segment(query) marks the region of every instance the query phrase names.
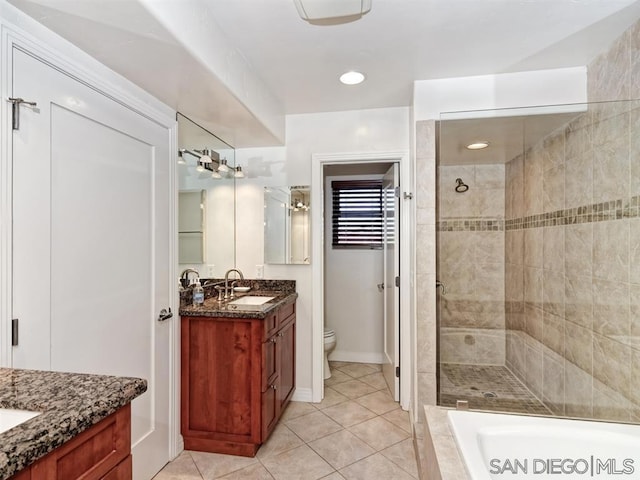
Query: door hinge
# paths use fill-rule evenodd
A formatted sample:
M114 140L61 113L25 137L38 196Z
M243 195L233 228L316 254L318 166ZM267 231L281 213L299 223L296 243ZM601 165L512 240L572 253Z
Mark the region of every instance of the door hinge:
M19 130L20 122L20 105L23 104L28 105L32 107L36 107L38 103L26 101L21 98L17 98L9 97L8 100L12 105L12 130Z
M396 287L400 287L400 278L401 277L397 276L395 278L395 285Z
M12 346L17 346L18 344L18 324L19 320L17 318L12 320L11 343Z
M400 367L398 366L396 366L395 371L395 375L398 379L400 376Z
M400 187L398 186L397 185L394 189L394 193L396 198L400 198Z
M407 200L407 199L409 200L413 199L413 193L409 192L404 192L404 199Z

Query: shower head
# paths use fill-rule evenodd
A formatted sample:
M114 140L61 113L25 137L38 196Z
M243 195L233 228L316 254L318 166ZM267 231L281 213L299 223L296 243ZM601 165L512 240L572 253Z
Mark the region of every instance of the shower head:
M458 193L462 193L466 192L469 188L469 186L464 183L461 178L457 178L456 181L455 191Z

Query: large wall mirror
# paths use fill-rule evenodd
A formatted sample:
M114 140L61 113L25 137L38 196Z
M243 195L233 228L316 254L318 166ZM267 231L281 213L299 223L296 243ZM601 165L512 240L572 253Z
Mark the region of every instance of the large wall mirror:
M233 147L182 114L178 113L179 183L179 263L181 268L196 268L202 277L222 277L227 270L235 267L235 151Z
M268 264L310 264L310 186L284 186L282 187L265 187L264 196L264 261Z

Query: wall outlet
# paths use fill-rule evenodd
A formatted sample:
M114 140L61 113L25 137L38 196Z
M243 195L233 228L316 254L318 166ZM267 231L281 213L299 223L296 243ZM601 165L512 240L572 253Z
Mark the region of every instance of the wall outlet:
M207 271L206 269L207 277L210 278L215 278L215 265L211 264L210 264L208 265L207 266Z
M263 279L264 277L264 265L256 265L256 278L259 279Z

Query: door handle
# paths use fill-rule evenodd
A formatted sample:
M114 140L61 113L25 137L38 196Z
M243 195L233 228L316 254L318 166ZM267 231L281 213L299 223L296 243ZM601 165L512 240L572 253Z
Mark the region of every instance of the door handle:
M377 287L379 292L383 292L385 287L385 284L383 283L379 283L381 284L377 284Z
M167 320L173 317L173 312L172 312L170 307L169 306L168 310L163 308L160 312L157 321L162 322Z

